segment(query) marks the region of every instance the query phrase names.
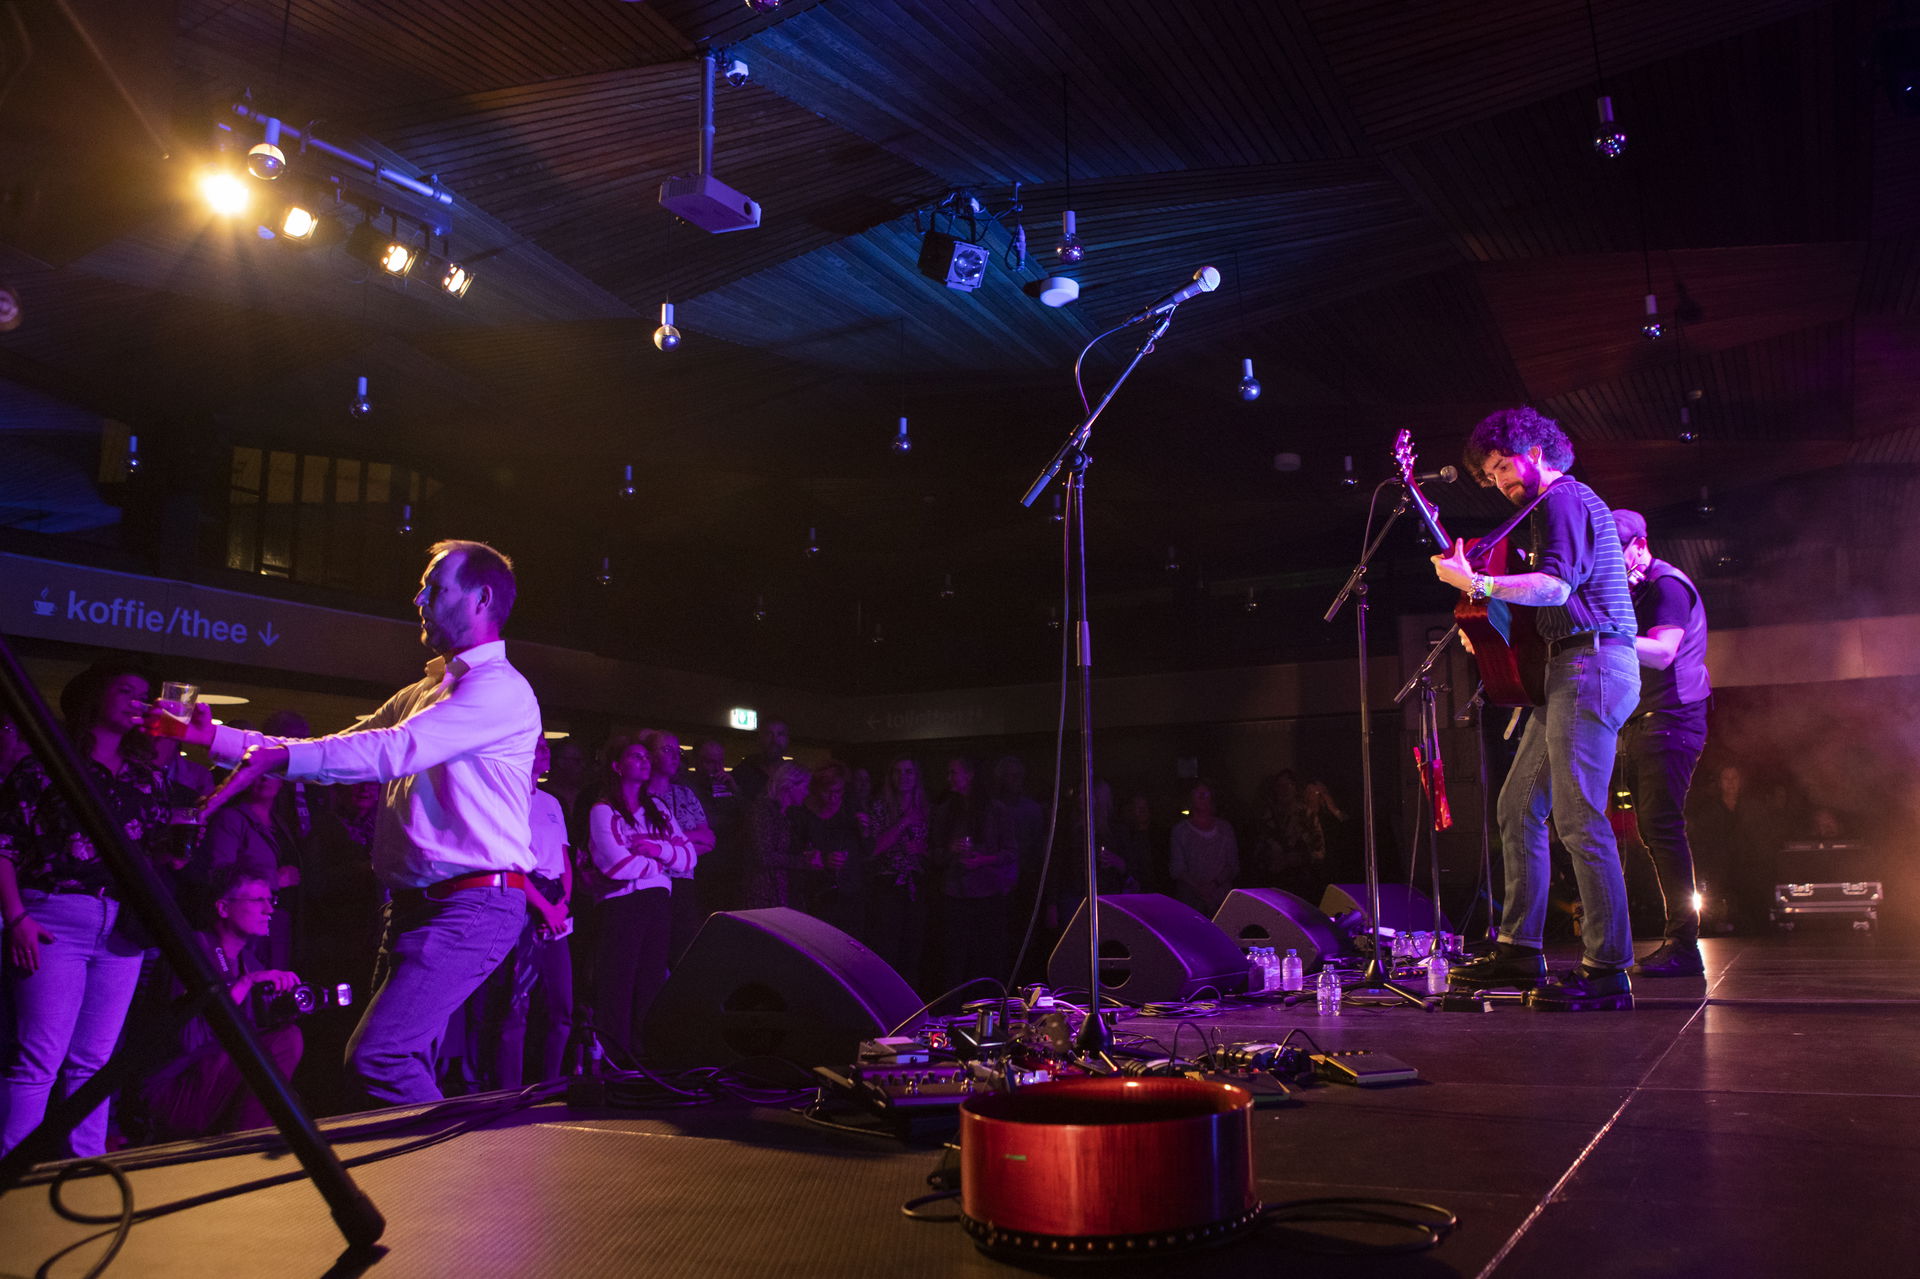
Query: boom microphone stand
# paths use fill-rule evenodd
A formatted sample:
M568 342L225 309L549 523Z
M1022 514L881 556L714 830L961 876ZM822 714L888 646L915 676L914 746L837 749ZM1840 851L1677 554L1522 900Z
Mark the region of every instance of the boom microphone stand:
M1068 571L1073 593L1067 622L1075 627L1077 680L1079 693L1080 776L1086 883L1089 990L1088 1010L1074 1044L1084 1054L1103 1054L1111 1046L1112 1036L1101 1006L1098 858L1092 756L1092 685L1091 632L1087 603L1084 487L1091 459L1085 450L1096 420L1171 323L1177 304L1153 316L1147 337L1089 414L1074 428L1021 498L1021 505L1029 507L1064 468L1068 473L1064 514L1069 521Z
M370 1248L385 1230L384 1216L354 1182L283 1079L268 1060L252 1027L242 1018L201 949L190 938L187 923L148 862L130 849L118 824L107 817L104 801L70 741L60 730L6 641L0 638L0 701L12 712L34 754L114 878L123 902L145 926L201 1011L214 1034L328 1204L338 1227L352 1249ZM51 1107L41 1125L0 1161L0 1195L13 1187L41 1153L107 1096L117 1071L112 1061L82 1087Z

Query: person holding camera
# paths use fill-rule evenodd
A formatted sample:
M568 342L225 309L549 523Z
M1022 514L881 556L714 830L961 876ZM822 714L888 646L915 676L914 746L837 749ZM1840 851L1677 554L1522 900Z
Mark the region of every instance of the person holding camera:
M291 1000L274 998L294 991L302 983L296 973L262 967L253 951L270 933L274 910L274 890L269 881L243 865L231 865L214 874L207 908L209 928L195 936L227 986L227 995L258 1028L261 1045L283 1076L290 1077L301 1058L304 1042ZM195 1017L182 1028L174 1056L146 1079L139 1090L155 1141L178 1140L271 1125L272 1121L202 1017Z

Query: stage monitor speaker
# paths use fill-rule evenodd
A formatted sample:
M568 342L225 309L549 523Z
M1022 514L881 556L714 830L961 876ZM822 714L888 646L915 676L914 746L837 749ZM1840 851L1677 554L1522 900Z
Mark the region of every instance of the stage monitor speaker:
M852 1064L861 1040L886 1034L916 1013L922 1001L885 960L845 932L788 907L714 913L707 919L656 998L647 1017L644 1042L649 1062L664 1070L723 1065L755 1055L782 1058L807 1066Z
M1347 949L1346 940L1328 917L1305 899L1283 890L1268 888L1233 890L1213 917L1212 924L1243 948L1272 945L1282 956L1289 948L1297 952L1308 972L1317 970L1325 960Z
M1433 929L1434 909L1432 900L1422 893L1400 884L1380 884L1381 925L1396 931L1429 931ZM1328 885L1319 907L1323 914L1333 919L1355 912L1366 919L1367 890L1365 883Z
M1197 910L1159 894L1113 894L1100 897L1100 970L1104 992L1135 1003L1184 1001L1206 991L1222 994L1245 992L1248 981L1248 961L1238 945ZM1048 981L1056 989L1085 990L1089 987L1086 904L1083 899L1049 958Z

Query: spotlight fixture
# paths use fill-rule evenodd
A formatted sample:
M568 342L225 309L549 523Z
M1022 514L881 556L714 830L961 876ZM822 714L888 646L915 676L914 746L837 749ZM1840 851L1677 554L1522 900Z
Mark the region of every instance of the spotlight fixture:
M807 541L802 553L809 559L816 559L822 552L817 535L817 528L809 526Z
M1690 405L1682 404L1679 413L1680 426L1676 437L1680 443L1691 444L1698 442L1698 434L1693 428L1692 422L1691 409Z
M443 291L456 298L464 297L471 285L473 278L469 270L461 263L448 261L442 265L439 272L439 284Z
M1047 624L1049 629L1058 631L1061 627L1061 621L1058 608L1057 606L1050 606L1048 611L1049 615Z
M942 601L954 599L956 593L953 581L953 575L949 572L944 575L942 586L937 595Z
M1239 397L1246 402L1252 402L1258 399L1262 392L1262 386L1255 376L1251 357L1245 357L1242 362L1242 375L1238 383L1237 390Z
M769 614L765 604L763 595L756 594L754 601L754 606L750 614L751 620L758 625L767 622Z
M401 536L410 536L414 531L415 527L413 517L413 509L411 504L403 504L401 516L396 526L396 533Z
M287 240L298 243L306 243L312 240L320 224L320 218L312 211L298 203L287 205L279 220L278 236Z
M348 406L348 410L351 416L357 419L364 419L370 415L372 408L368 393L368 379L362 376L357 378L355 396Z
M746 6L749 10L760 13L770 13L780 8L782 0L745 0Z
M1052 502L1051 523L1064 523L1065 517L1064 513L1063 500L1060 494L1056 492L1053 496Z
M139 451L139 435L130 433L127 440L127 448L125 466L129 476L138 473L141 468L141 459Z
M610 587L613 581L610 557L603 555L594 579L596 584L604 588Z
M1601 95L1596 102L1598 121L1592 141L1595 152L1605 159L1616 159L1623 155L1628 141L1626 133L1615 122L1612 98L1607 95Z
M1700 496L1695 508L1696 515L1703 520L1711 518L1715 512L1716 508L1711 499L1709 486L1703 485L1700 490Z
M1661 320L1657 294L1650 292L1645 295L1645 317L1639 331L1648 341L1659 341L1665 334L1665 329Z
M282 130L281 120L269 117L263 124L263 140L249 150L246 161L247 170L256 178L269 181L279 178L286 168L286 157L279 144Z
M890 445L891 451L897 455L904 455L912 451L913 445L909 432L909 419L905 416L898 417L896 434Z
M884 644L884 637L880 623L876 622L867 640L871 645L878 646Z
M218 216L233 217L245 212L250 203L251 196L246 184L238 174L226 169L214 169L203 173L199 180L199 190L211 210Z
M623 481L616 494L622 499L630 500L636 498L638 491L634 479L634 468L630 463L623 467Z
M1255 588L1249 587L1242 607L1244 612L1250 615L1257 614L1260 607Z
M1343 461L1343 474L1341 478L1341 484L1346 487L1358 487L1359 481L1354 469L1354 461L1352 455L1345 455Z
M1164 568L1167 573L1176 573L1182 568L1179 560L1177 550L1174 545L1168 544Z
M1076 212L1070 209L1063 212L1061 237L1055 248L1055 252L1060 261L1070 265L1078 263L1084 258L1084 247L1077 234Z
M346 249L350 255L397 278L405 278L415 266L419 255L415 248L398 237L397 226L393 234L383 232L369 219L358 224L347 238Z
M751 73L749 64L743 59L735 57L729 60L723 74L725 79L729 85L736 88L745 86L750 81Z
M930 231L924 237L918 265L922 273L956 291L972 292L978 289L984 281L991 255L982 245L962 240L946 232Z
M660 309L660 324L653 333L652 338L655 346L662 352L670 352L675 350L681 345L681 332L674 324L674 305L670 302L663 302Z

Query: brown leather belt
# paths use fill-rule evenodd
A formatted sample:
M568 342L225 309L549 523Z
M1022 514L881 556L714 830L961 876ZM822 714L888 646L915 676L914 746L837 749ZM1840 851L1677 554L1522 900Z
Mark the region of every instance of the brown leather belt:
M395 891L391 896L397 904L416 905L424 901L442 901L457 892L478 888L495 887L524 889L528 883L526 874L518 872L478 872L451 878L423 887Z
M1593 632L1586 632L1551 642L1548 647L1550 655L1557 655L1565 651L1592 648L1624 646L1632 646L1635 637Z

